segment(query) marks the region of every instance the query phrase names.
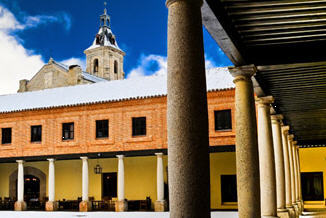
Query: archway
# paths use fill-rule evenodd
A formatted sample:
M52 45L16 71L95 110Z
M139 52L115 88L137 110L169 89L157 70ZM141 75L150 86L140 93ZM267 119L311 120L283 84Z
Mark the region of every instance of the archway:
M32 179L32 181L28 188L34 189L38 189L38 185L39 187L39 195L37 192L37 196L38 194L41 201L42 200L46 197L46 176L42 171L38 169L33 167L27 166L28 167L24 167L24 176L25 180L28 179ZM16 183L18 174L18 170L16 170L10 175L9 180L9 197L12 199L17 199L17 187ZM33 193L26 193L30 196L28 197L33 197Z

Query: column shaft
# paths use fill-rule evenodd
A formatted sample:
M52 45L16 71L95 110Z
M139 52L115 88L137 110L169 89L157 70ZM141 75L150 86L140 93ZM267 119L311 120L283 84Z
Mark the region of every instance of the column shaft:
M51 202L55 201L55 172L54 159L48 159L49 163L49 172L48 185L48 189L49 201Z
M156 154L157 156L157 200L159 201L163 201L164 199L164 185L163 162L162 153L158 154Z
M23 162L24 161L20 160L16 162L18 162L18 173L17 190L17 201L19 202L23 202L24 200L24 169Z
M294 166L293 153L292 144L292 140L290 135L288 135L288 145L289 153L290 167L291 183L291 195L292 205L296 205L295 186L295 181Z
M299 194L298 196L298 171L296 157L297 157L296 154L296 149L293 143L292 144L293 160L294 172L294 176L295 192L295 202L297 203L299 199L298 198Z
M261 213L262 217L277 217L276 189L275 170L275 164L273 144L271 125L270 112L270 105L273 101L273 98L269 96L269 97L257 98L258 108L258 141L259 153L260 175L260 181L261 203Z
M259 163L258 152L257 131L256 112L255 107L253 87L251 77L255 72L255 66L242 66L244 67L233 68L229 68L230 73L235 77L234 82L236 86L235 92L235 109L236 131L236 158L237 180L238 204L239 218L256 218L261 217L260 202L260 188Z
M87 202L88 202L88 186L89 182L88 173L88 163L87 159L89 158L85 157L81 157L82 161L82 201Z
M277 204L277 208L280 212L281 211L286 209L286 203L285 176L285 168L283 151L281 131L280 120L284 118L280 115L273 115L271 116L272 122L272 126L273 142L274 148L275 164L276 182Z
M125 197L124 186L124 168L123 155L119 155L117 156L118 158L118 201L124 201Z
M167 0L167 6L169 11L168 18L168 72L167 85L168 89L167 108L168 148L169 186L170 216L176 218L185 217L190 218L201 217L203 218L210 217L210 193L209 160L208 123L207 100L202 27L201 12L202 0Z

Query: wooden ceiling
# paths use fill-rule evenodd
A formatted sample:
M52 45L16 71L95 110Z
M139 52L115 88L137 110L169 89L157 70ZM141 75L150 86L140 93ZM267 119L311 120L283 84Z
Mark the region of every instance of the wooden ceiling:
M265 95L272 95L276 100L273 106L278 113L284 114L286 123L290 125L298 143L302 145L313 144L326 144L326 138L326 48L326 0L279 0L259 1L237 0L205 0L202 8L203 22L206 28L235 66L253 64L257 66L258 71L255 77Z

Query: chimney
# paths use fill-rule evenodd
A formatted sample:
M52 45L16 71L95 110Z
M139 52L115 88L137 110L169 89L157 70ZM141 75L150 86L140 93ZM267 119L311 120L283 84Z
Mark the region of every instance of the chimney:
M81 84L82 80L82 70L80 66L78 65L73 65L69 66L69 71L70 85L72 85Z
M19 83L19 88L18 92L24 92L29 91L27 89L27 85L29 81L30 80L23 79L25 80L20 80Z

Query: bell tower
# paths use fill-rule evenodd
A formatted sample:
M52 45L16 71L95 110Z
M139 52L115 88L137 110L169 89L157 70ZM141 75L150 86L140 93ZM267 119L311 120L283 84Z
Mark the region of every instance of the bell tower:
M115 35L112 32L110 25L110 17L107 13L106 2L105 3L104 14L100 16L100 27L98 32L96 35L92 45L87 49L83 52L86 54L86 71L91 74L95 76L103 78L109 80L115 80L124 79L125 75L123 68L123 61L125 54L119 47L117 43Z

